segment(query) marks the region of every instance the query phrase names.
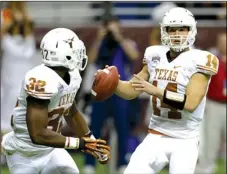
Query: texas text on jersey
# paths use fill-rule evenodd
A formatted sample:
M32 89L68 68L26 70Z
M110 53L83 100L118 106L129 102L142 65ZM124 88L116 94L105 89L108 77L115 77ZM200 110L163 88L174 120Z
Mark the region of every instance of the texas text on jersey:
M158 87L174 92L185 94L187 86L191 77L196 73L200 72L209 75L213 75L217 73L218 65L218 58L209 52L196 49L192 49L188 51L181 53L178 57L171 61L168 61L167 53L169 50L169 48L164 46L151 46L146 49L144 57L145 57L148 67L148 71L150 75L149 82ZM198 107L192 113L185 110L178 110L160 101L160 99L154 96L151 96L151 101L153 109L153 113L150 120L149 128L163 133L172 137L181 138L188 138L197 137L199 132L199 125L202 119L204 112L206 98L205 95Z

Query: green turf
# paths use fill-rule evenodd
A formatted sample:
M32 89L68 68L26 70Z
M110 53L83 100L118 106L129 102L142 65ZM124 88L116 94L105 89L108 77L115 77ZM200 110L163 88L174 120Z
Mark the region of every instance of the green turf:
M82 166L83 168L84 161L83 161L84 159L82 154L75 154L77 155L73 155L73 157L80 170L81 172L82 170ZM220 160L216 163L218 163L217 171L216 174L222 174L226 173L225 170L226 172L225 163L222 161ZM108 171L108 165L102 165L98 164L97 166L97 170L96 173L99 174L107 174L109 173L105 171ZM1 167L1 174L10 174L8 168L6 167ZM168 174L168 171L167 170L163 170L159 173L162 174Z

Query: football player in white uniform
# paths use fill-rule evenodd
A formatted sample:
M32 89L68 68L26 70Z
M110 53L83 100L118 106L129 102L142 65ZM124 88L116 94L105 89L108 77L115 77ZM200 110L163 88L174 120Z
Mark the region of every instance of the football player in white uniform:
M129 164L124 172L125 174L142 173L157 173L169 162L169 173L180 174L184 173L189 174L194 173L198 155L198 146L199 126L203 118L204 110L206 99L206 95L211 76L217 73L219 64L218 59L212 54L206 51L195 49L190 49L195 40L196 32L197 34L196 22L192 13L184 8L177 7L171 9L165 14L161 23L161 38L163 45L157 46L151 46L146 49L144 57L146 64L140 72L129 81L123 81L119 80L119 84L115 93L119 96L127 100L133 99L138 96L144 91L151 96L151 102L153 109L150 120L148 134L132 155Z
M27 174L41 174L80 173L72 158L65 149L76 149L93 155L102 165L108 161L110 156L109 147L104 140L95 139L82 116L76 107L74 99L82 81L79 70L84 70L87 63L87 59L85 47L83 43L72 30L64 28L58 28L50 31L45 35L41 42L41 47L43 63L27 72L22 84L22 88L15 109L13 110L11 122L13 131L5 135L2 142L3 151L6 156L9 169L12 174L24 173ZM64 136L60 133L64 120L77 138L68 136Z

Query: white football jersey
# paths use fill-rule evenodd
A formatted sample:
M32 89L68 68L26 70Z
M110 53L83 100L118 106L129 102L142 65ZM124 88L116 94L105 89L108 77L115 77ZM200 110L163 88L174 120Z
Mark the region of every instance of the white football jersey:
M170 62L168 60L166 54L169 50L169 48L164 46L151 46L146 49L144 57L147 61L149 74L149 82L155 86L175 92L185 94L187 86L192 75L198 72L205 73L203 74L213 75L217 73L219 64L218 58L209 52L196 49L192 49L181 54L176 58ZM149 128L163 133L170 136L178 138L190 138L197 137L199 133L199 125L203 118L205 105L206 101L206 97L204 97L198 107L191 113L185 110L178 110L168 105L161 102L159 98L150 96L152 97L150 98L153 110L150 121ZM194 90L200 90L199 88Z
M14 132L5 135L2 142L3 148L6 152L11 153L16 151L26 155L30 155L44 152L53 150L53 148L45 146L33 144L30 138L26 122L26 114L27 104L26 100L27 96L31 96L40 99L49 99L50 101L48 108L49 112L48 117L48 124L47 128L60 133L62 124L64 117L68 114L81 83L82 79L79 73L79 70L75 69L74 71L69 72L70 78L70 82L69 86L55 71L42 64L30 70L25 76L25 78L22 83L22 88L18 100L17 104L13 111L12 115L11 124Z

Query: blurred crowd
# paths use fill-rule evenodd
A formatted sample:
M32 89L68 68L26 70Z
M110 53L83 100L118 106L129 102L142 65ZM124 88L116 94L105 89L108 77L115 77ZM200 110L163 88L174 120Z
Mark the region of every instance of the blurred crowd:
M1 49L2 53L1 66L1 108L5 108L1 110L1 129L7 132L12 129L11 128L9 123L12 110L16 103L16 97L20 91L20 85L23 78L25 74L31 67L32 57L36 52L35 37L34 39L33 31L34 23L30 18L26 9L25 2L8 2L6 8L2 9L1 14L2 18L1 23Z
M83 78L83 84L77 96L77 103L81 110L85 115L92 131L98 137L103 137L110 141L112 130L116 130L117 135L116 154L116 165L118 170L123 170L127 164L129 157L146 134L146 129L140 127L146 127L148 123L151 106L146 104L150 96L142 95L141 97L131 101L126 101L114 95L106 101L97 103L92 102L90 91L94 73L98 68L102 68L106 65L115 65L119 71L122 80L129 80L133 74L133 68L138 61L142 61L143 53L138 48L138 44L133 40L127 37L123 34L119 19L111 15L102 17L102 22L98 23L98 28L96 36L94 37L92 45L87 50L89 61L86 71L81 74ZM20 91L20 85L25 73L36 64L37 60L42 58L36 55L36 40L34 36L34 22L28 14L25 2L8 2L5 8L1 10L1 56L1 64L1 132L4 133L11 130L10 123L10 118L11 112L16 103L16 97ZM224 154L226 140L225 136L226 128L226 79L223 83L217 79L213 83L214 86L220 84L220 89L225 96L223 99L212 97L216 94L217 90L208 91L208 106L204 117L207 118L201 127L201 132L202 136L201 141L201 169L207 166L215 169L215 160ZM226 67L226 33L220 33L217 38L217 43L209 50L219 57L222 66ZM153 11L154 20L159 21L162 16L167 9L176 6L188 7L189 3L169 3L158 7ZM149 45L155 45L160 44L160 34L159 27L154 27L151 33L147 37ZM226 3L200 2L202 3L190 3L190 7L226 7ZM93 173L95 168L95 160L86 155L84 173ZM224 69L218 73L222 73L221 76L226 76L226 70ZM226 15L220 14L217 18L226 18ZM212 146L208 147L206 145L212 142ZM210 154L209 158L203 154ZM214 110L215 118L212 114ZM214 137L218 138L214 142Z
M113 2L111 3L113 8L121 9L126 8L132 8L137 9L134 11L136 12L131 14L130 12L126 13L122 13L120 11L118 15L116 11L116 14L121 19L139 19L143 20L148 19L153 19L158 15L160 15L160 13L155 13L154 14L154 10L158 12L162 9L167 9L171 7L172 6L179 6L181 7L193 9L194 10L192 10L196 19L207 20L226 19L226 2L208 1L201 1L195 2L191 1L187 2L179 1L172 2L168 1L164 2L157 2L159 1L153 2L148 2L150 1L142 2L138 2L134 1L129 3L127 2ZM144 9L149 9L147 8L151 8L152 13L149 18L149 14L143 13L139 13ZM95 2L93 6L97 8L99 3L99 7L100 6L100 2ZM212 10L209 14L209 9L207 12L203 10L207 8L212 9ZM102 6L105 6L107 2L103 2L103 5L101 5ZM216 9L222 9L217 11L216 13Z
M177 1L176 5L179 6L186 8L194 7L195 8L219 8L221 7L226 8L226 2L222 1L224 2L218 2L206 1L202 2L203 1L195 3L180 2L178 3ZM216 15L211 14L205 16L199 15L194 16L198 19L226 19L226 11L221 11Z

